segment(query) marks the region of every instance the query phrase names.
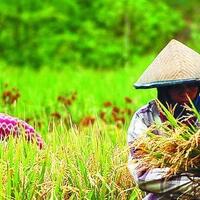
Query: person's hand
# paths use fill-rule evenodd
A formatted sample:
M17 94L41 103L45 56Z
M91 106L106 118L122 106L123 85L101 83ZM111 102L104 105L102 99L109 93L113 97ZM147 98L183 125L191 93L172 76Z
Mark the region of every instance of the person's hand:
M149 170L149 167L148 166L143 164L139 164L136 168L137 173L136 171L138 177L140 177L141 176Z

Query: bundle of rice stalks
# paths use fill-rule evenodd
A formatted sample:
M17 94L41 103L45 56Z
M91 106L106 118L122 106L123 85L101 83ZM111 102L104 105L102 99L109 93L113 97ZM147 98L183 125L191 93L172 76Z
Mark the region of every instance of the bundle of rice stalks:
M134 161L139 163L145 166L150 169L155 168L169 168L169 175L174 175L180 172L188 172L186 171L195 172L200 172L200 128L197 122L197 125L190 124L186 124L174 118L172 113L167 109L163 105L161 110L164 110L164 113L168 120L165 123L152 125L141 137L134 141L133 145L135 150L135 157ZM195 108L187 106L186 108L192 112L196 117L196 119L200 119L199 114ZM187 120L192 116L190 115L186 120ZM158 134L155 134L155 130Z

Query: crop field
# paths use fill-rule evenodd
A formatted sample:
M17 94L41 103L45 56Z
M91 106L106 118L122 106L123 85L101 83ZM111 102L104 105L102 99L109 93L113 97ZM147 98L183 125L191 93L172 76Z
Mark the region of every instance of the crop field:
M135 61L135 66L113 70L102 70L84 69L80 67L68 68L65 66L59 69L52 69L44 67L40 69L20 68L13 68L1 65L0 83L1 89L1 112L17 117L26 121L31 125L35 127L36 131L40 133L45 143L44 148L40 151L36 145L31 145L24 140L23 135L17 140L11 138L6 142L2 142L0 153L0 199L37 199L140 199L141 192L135 186L131 177L127 169L127 163L128 149L126 143L126 132L132 116L137 109L146 103L155 96L155 91L151 90L146 91L133 89L132 85L137 79L143 70L152 61L152 55L143 59Z
M141 190L136 186L127 167L129 148L127 144L127 131L133 115L140 108L156 97L156 90L152 89L144 90L135 90L133 85L148 66L171 39L176 39L199 53L200 47L199 4L199 0L187 1L168 1L128 0L97 0L93 1L73 0L43 1L39 0L19 1L0 0L0 25L1 29L0 46L0 144L0 200L88 200L141 200L143 195ZM34 130L40 135L44 142L43 148L38 147L28 134L33 135ZM10 115L27 122L32 128L22 121L7 117L6 121L4 114ZM30 128L27 134L23 124ZM18 129L12 129L13 124ZM162 151L157 154L163 155ZM180 126L177 130L182 130Z

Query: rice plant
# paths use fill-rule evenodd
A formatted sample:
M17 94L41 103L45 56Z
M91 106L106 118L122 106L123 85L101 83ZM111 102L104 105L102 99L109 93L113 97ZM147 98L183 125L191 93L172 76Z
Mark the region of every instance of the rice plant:
M175 119L172 113L167 109L163 105L159 104L161 106L162 110L167 118L166 122L153 124L141 137L136 140L133 144L136 150L135 156L140 159L136 159L135 162L139 162L147 166L147 168L151 168L160 167L160 168L167 167L169 168L169 176L182 172L189 171L196 172L200 172L200 163L199 165L200 157L200 136L199 121L195 125L192 123L186 124L185 121L194 116L196 120L199 119L199 114L195 108L190 100L191 105L184 107L191 113L194 115L188 115L185 120ZM159 131L159 135L154 133L155 130Z
M124 129L120 129L114 126L103 125L100 121L92 126L80 128L73 126L69 129L62 125L62 121L60 126L56 125L51 132L48 132L43 150L39 150L36 144L28 143L22 136L18 139L11 137L0 145L0 199L76 199L138 199L140 192L134 185L127 168L127 158L128 150L126 146L126 133Z

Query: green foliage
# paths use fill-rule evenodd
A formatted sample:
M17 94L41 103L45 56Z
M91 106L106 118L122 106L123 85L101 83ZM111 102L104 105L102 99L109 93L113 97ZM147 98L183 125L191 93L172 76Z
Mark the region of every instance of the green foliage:
M63 126L58 130L54 130L53 132L49 132L45 140L45 147L40 151L36 145L27 143L22 136L17 139L11 138L5 143L1 143L0 148L0 199L7 199L27 200L36 199L100 199L129 199L130 196L133 199L138 199L137 196L140 192L134 185L127 168L127 156L128 150L125 146L126 137L125 130L120 130L113 127L105 126L101 126L101 124L96 125L92 128L78 130L74 127L67 131ZM115 142L111 139L115 137Z
M179 32L177 36L180 40L181 41L188 41L184 43L186 43L191 47L197 51L200 51L200 48L198 44L200 43L200 37L199 33L200 29L199 23L200 19L199 12L199 7L200 5L198 0L190 0L192 1L183 0L171 1L165 0L165 3L173 9L176 9L180 11L183 17L185 22L185 26L180 33Z
M116 1L112 0L98 0L92 1L74 0L44 1L34 0L26 1L2 0L0 4L0 17L1 35L0 39L1 59L13 65L30 65L37 67L42 65L57 66L63 63L80 64L85 66L106 67L112 67L123 66L128 63L132 64L133 55L137 55L148 52L153 49L155 50L160 49L165 41L171 39L175 34L181 30L184 24L182 17L179 12L172 8L162 1L157 2L144 0L120 0Z
M70 68L66 68L59 70L44 68L37 70L26 67L22 69L5 66L1 62L0 87L1 94L0 97L1 112L9 114L22 119L35 118L28 123L34 126L38 133L40 133L45 142L45 148L40 151L36 145L30 145L21 137L16 140L12 138L5 143L3 141L0 146L0 199L76 199L141 199L141 191L134 184L131 176L127 168L127 164L128 148L126 142L126 136L127 126L124 126L120 129L113 125L106 124L98 118L93 126L87 127L76 126L75 122L72 126L66 126L63 118L56 120L50 120L52 112L58 111L62 112L62 116L66 116L69 110L59 104L57 97L62 94L67 94L75 90L77 91L77 99L70 109L74 120L85 115L94 115L102 105L104 101L108 100L120 107L125 106L124 101L124 96L132 96L134 101L131 105L134 109L147 101L152 95L146 92L139 91L142 96L138 96L138 91L132 89L132 83L137 77L140 72L137 68L121 68L114 71L97 71L93 69L83 69L75 70ZM20 97L14 104L10 105L3 103L2 98L3 91L7 91L14 86L19 89ZM136 63L137 66L145 66L152 57ZM40 122L42 127L38 127L35 122Z
M143 90L137 90L133 89L133 84L137 79L147 65L152 59L152 55L151 57L147 57L137 61L133 67L121 68L116 70L102 71L97 71L94 69L86 69L80 68L78 71L69 67L58 70L55 69L43 68L36 70L26 67L21 69L0 65L0 69L3 73L0 74L0 102L1 112L8 113L21 118L35 118L43 123L43 119L47 114L50 118L50 114L54 112L59 112L65 116L70 112L74 121L77 122L85 116L91 115L95 117L103 108L103 102L110 101L119 108L126 108L127 105L124 98L127 96L131 98L134 102L130 106L131 110L134 111L139 107L147 103L152 98L155 96L155 89L147 91ZM2 93L13 88L14 87L19 90L20 96L16 104L9 106L2 102ZM66 96L76 91L77 93L77 98L74 104L73 104L68 108L58 101L58 97L62 95ZM6 82L9 87L4 87Z

